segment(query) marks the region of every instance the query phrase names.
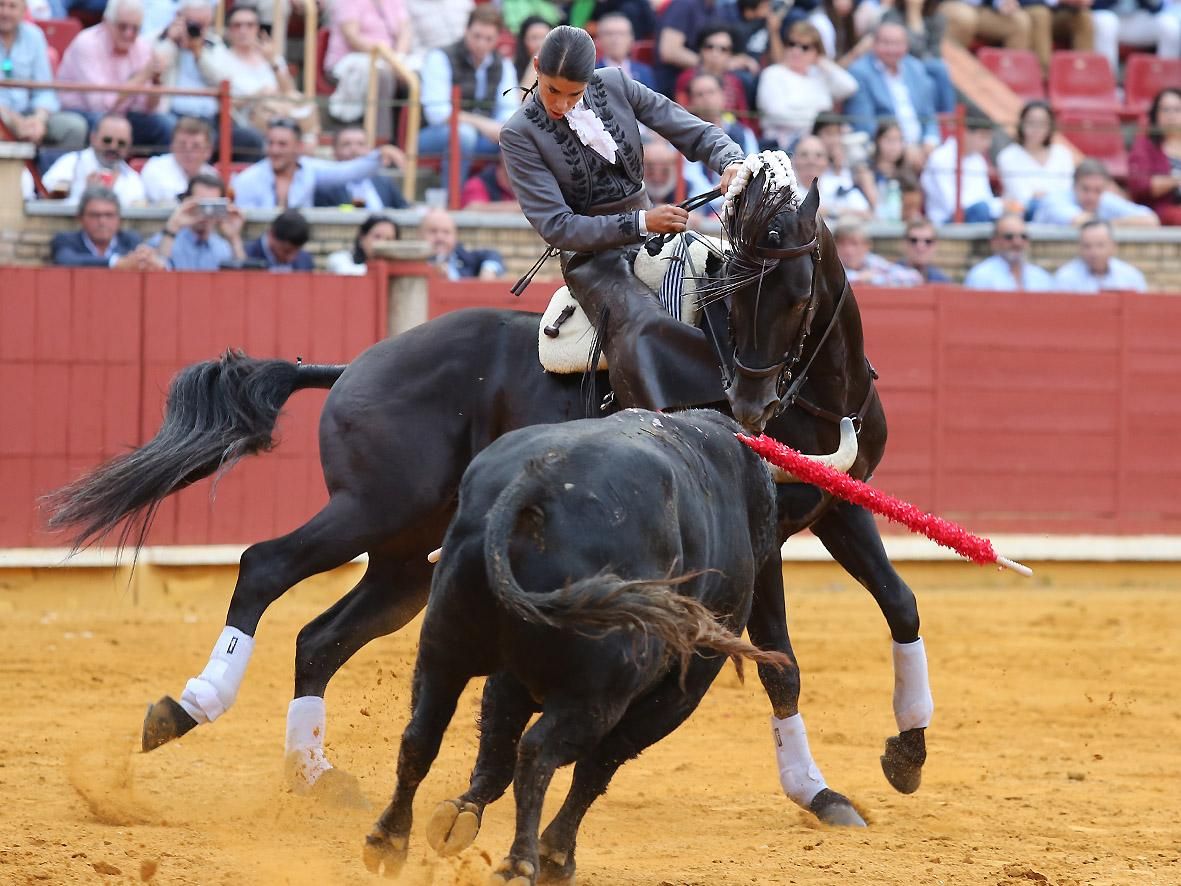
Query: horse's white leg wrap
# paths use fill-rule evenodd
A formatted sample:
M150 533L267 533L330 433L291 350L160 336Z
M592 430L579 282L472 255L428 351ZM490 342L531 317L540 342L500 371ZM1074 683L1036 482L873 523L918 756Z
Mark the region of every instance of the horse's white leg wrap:
M227 626L223 630L211 653L209 661L199 676L188 681L179 703L200 725L215 720L229 709L235 700L254 647L254 639L235 628Z
M781 784L786 795L800 806L806 809L818 793L828 786L811 755L801 714L797 714L784 720L771 716L772 731L774 740Z
M333 768L323 749L326 715L324 698L316 696L304 696L292 700L289 706L286 731L286 753L290 778L293 788L298 791L309 789L323 773Z
M933 700L929 684L927 661L923 641L920 637L914 642L906 644L893 643L894 685L893 703L897 727L900 732L918 728L925 728L929 725L934 709Z

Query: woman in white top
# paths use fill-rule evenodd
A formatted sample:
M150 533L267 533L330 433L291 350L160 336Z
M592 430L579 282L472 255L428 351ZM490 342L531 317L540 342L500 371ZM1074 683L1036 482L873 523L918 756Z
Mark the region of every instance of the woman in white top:
M835 104L844 100L858 90L855 78L825 55L820 35L816 27L807 21L799 21L791 26L778 63L766 67L759 79L756 104L763 121L762 126L765 137L777 143L781 149L790 150L800 137L811 132L815 119L820 113L832 110ZM777 30L772 23L767 29L773 33L772 44L778 44Z
M996 160L1003 187L1003 199L1020 203L1029 219L1034 201L1050 193L1064 191L1071 188L1075 164L1071 151L1062 144L1054 143L1055 121L1049 105L1043 101L1032 101L1024 106L1018 120L1015 141L1000 151Z
M305 101L297 89L286 64L270 35L261 31L258 10L252 6L238 5L229 12L226 19L226 45L217 45L202 53L199 64L206 79L229 80L231 93L235 101L235 115L241 124L264 131L268 121L276 117L289 116L299 121L305 140L314 141L319 128L314 104Z
M326 260L326 270L331 273L343 275L364 276L367 272L367 264L375 244L398 239L399 233L396 225L389 217L379 214L372 214L359 227L352 249L331 253Z

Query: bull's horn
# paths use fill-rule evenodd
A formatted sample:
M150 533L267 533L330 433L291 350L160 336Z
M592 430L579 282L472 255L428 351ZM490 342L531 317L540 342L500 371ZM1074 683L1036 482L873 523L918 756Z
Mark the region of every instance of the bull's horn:
M840 445L836 451L828 455L816 455L804 454L804 457L827 466L843 473L847 473L856 461L858 450L857 436L852 420L845 416L840 423ZM793 475L767 462L775 483L797 483L801 481Z
M438 563L441 558L442 548L438 548L430 552L427 556L428 563L433 564Z

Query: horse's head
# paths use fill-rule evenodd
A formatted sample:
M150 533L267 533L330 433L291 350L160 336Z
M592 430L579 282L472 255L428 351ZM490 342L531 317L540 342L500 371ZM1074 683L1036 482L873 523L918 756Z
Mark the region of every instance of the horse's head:
M775 413L808 334L818 298L821 225L817 217L819 197L815 183L801 201L793 180L787 183L775 182L765 168L754 176L726 220L731 249L722 272L730 298L731 333L734 347L733 370L726 392L735 418L749 431L758 435Z

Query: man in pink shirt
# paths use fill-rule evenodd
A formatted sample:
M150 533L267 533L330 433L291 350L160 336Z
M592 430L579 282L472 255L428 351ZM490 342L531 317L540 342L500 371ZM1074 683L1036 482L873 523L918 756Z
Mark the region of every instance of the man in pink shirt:
M132 87L156 85L165 65L154 53L150 41L139 36L144 14L142 0L109 0L102 22L81 32L66 49L58 71L57 80L91 84L112 84ZM167 115L155 113L160 97L117 92L72 92L62 91L59 98L64 108L81 112L93 126L103 114L114 112L125 114L132 126L134 144L162 149L171 142L172 121Z

